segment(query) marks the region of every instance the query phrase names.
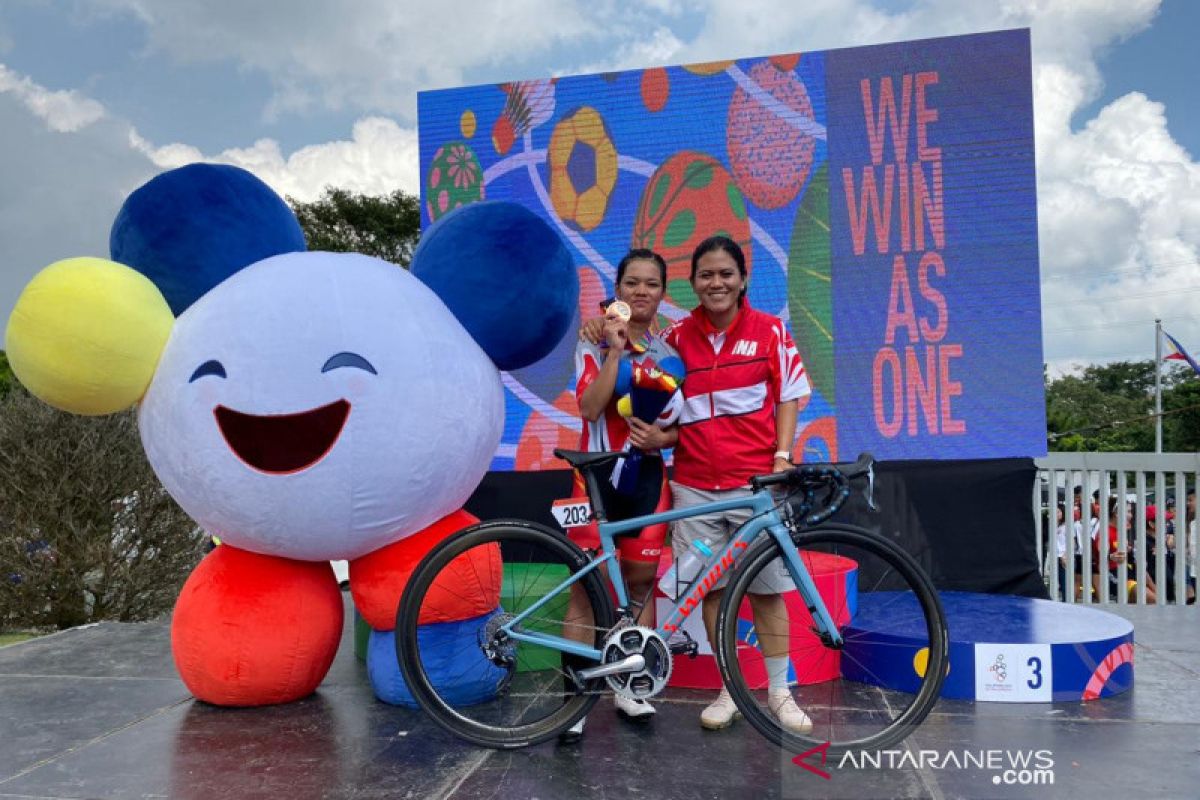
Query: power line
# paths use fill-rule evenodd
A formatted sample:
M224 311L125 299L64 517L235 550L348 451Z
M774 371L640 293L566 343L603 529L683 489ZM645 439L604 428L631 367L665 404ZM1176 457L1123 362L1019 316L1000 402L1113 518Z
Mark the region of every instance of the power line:
M1155 297L1191 293L1200 291L1200 286L1191 286L1151 292L1129 294L1107 299L1087 298L1086 304L1103 304ZM1043 308L1049 308L1073 306L1078 306L1082 304L1081 299L1072 301L1053 303L1043 303Z
M1156 319L1170 324L1187 322L1193 324L1196 320L1194 315L1169 317L1162 316L1122 322L1112 322L1105 324L1059 328L1050 327L1043 330L1048 333L1054 332L1059 333L1096 331L1117 328L1125 328L1152 324Z
M1165 268L1200 265L1200 262L1193 258L1188 258L1169 261L1153 262L1142 265L1100 271L1090 270L1085 273L1067 273L1042 276L1043 282L1069 280L1078 280L1082 278L1091 278L1107 276L1130 275L1143 274L1158 268Z
M1148 423L1153 421L1156 417L1165 417L1172 414L1193 410L1200 409L1200 403L1162 412L1159 414L1151 413L1147 415L1130 419L1107 422L1056 433L1048 433L1047 438L1052 442L1070 435L1096 431L1144 422Z

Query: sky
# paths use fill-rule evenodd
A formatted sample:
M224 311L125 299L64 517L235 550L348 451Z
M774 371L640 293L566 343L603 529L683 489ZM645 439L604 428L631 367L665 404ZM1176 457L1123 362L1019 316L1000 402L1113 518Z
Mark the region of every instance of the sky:
M0 320L6 320L24 283L50 262L74 255L107 256L108 229L125 196L158 172L202 159L247 167L283 195L311 201L329 184L363 193L418 192L416 92L453 86L841 47L1022 27L1032 29L1039 232L1045 358L1055 375L1086 364L1153 357L1155 318L1194 355L1200 356L1200 96L1193 79L1200 71L1200 4L1185 0L782 0L582 0L509 0L505 2L388 0L4 0L0 7Z

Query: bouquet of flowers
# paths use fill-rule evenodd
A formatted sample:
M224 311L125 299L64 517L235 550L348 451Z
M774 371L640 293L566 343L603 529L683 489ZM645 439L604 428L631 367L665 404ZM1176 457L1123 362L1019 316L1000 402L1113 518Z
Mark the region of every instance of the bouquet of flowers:
M665 429L678 419L683 403L680 387L684 374L682 359L672 356L657 364L648 357L639 364L633 365L630 377L628 394L618 401L618 410L624 417L634 416L646 423L653 423ZM615 467L612 474L612 484L619 491L625 494L635 493L643 452L626 441L625 450L627 454Z

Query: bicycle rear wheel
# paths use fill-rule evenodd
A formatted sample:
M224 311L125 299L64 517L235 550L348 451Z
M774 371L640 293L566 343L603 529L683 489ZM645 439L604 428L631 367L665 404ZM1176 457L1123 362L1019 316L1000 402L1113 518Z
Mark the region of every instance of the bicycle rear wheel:
M589 563L586 554L563 536L529 522L504 520L475 525L447 540L428 554L409 579L397 613L396 648L403 677L418 704L442 727L475 744L504 749L527 746L551 738L586 714L606 685L603 679L591 680L581 690L567 674L568 668L580 669L597 663L544 646L505 638L500 627L544 597L549 599L517 629L566 636L575 631L597 650L614 619L609 591L596 571L576 582L576 605L571 607L572 590L556 588ZM477 637L439 636L440 626L482 609Z
M877 535L850 526L829 525L792 535L792 541L844 639L844 645L837 650L821 640L798 592L750 597L755 580L783 567L775 540L763 539L750 550L722 599L717 622L719 663L727 687L746 719L769 740L797 754L828 743L830 755L852 750L884 749L906 738L935 705L948 667L948 643L943 612L933 584L909 555ZM785 729L772 711L764 655L787 655L788 680L795 703L811 718L812 728L807 733ZM882 687L884 683L897 684L896 673L884 668L898 667L906 692ZM753 599L761 605L756 614L742 604Z

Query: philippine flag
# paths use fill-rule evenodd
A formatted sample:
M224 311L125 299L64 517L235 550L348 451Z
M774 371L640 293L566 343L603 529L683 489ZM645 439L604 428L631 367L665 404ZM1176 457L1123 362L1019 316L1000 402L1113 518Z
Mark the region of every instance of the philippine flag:
M1172 336L1163 331L1162 333L1166 340L1166 345L1168 352L1164 355L1163 360L1173 360L1184 361L1189 364L1196 373L1200 376L1200 366Z

